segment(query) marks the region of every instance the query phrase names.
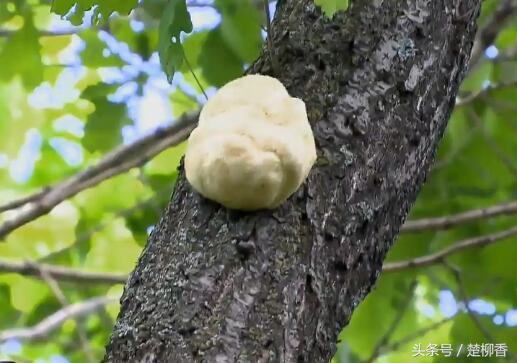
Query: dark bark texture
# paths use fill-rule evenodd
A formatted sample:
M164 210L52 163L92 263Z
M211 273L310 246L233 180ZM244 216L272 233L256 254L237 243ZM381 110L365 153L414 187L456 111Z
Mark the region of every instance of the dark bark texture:
M318 160L304 186L277 210L249 213L230 211L200 197L190 187L181 173L170 204L153 232L121 299L121 310L105 355L106 362L287 362L328 363L333 354L338 333L348 322L355 308L371 289L381 270L382 262L423 183L453 107L459 85L465 73L475 33L475 22L481 0L352 0L349 10L330 19L323 16L312 0L282 0L272 26L273 53L282 73L273 72L267 48L249 72L274 75L284 83L291 94L305 100L318 147Z

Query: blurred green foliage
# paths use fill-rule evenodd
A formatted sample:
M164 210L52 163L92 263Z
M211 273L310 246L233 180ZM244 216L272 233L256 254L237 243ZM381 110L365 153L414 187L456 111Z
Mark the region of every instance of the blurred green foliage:
M263 42L264 15L260 3L242 0L218 0L205 7L216 20L213 25L199 28L182 0L145 0L139 3L135 0L53 0L3 0L0 6L0 205L38 191L96 163L109 150L131 140L130 130L139 135L160 124L152 124L154 105L134 111L134 102L148 102L159 93L167 104L168 122L188 111L198 109L202 96L191 70L206 91L237 77L258 55ZM342 331L336 362L367 361L405 306L402 317L378 352L383 362L411 362L413 345L487 343L505 343L517 354L516 328L508 326L503 315L517 303L517 276L515 272L516 238L483 249L468 250L447 260L461 272L462 284L470 299L481 299L494 308L477 315L491 337L485 336L462 308L445 320L440 297L450 290L458 303L462 298L455 274L442 265L381 275L375 289L357 309L349 326ZM171 194L185 145L181 144L163 152L143 166L110 179L65 201L48 214L14 231L0 247L0 260L15 261L29 260L97 272L128 273L133 269L152 225L157 222ZM456 108L427 182L410 214L412 219L442 216L477 208L486 207L517 199L517 85L517 22L513 18L495 40L499 56L492 59L484 57L472 69L462 87L460 97L479 92L491 83L495 88ZM54 356L65 356L70 362L89 362L88 348L99 362L119 307L113 303L107 309L84 317L81 324L88 338L88 347L81 345L76 321L70 320L43 340L21 342L21 348L8 355L0 349L0 358L49 361ZM47 282L13 273L0 273L0 331L34 325L62 307ZM401 234L387 258L390 262L429 254L464 238L498 232L515 225L515 215L474 222L448 230ZM57 282L71 304L97 296L121 294L122 286ZM328 15L348 7L348 1L317 0ZM479 24L486 24L495 10L498 0L485 0ZM419 360L441 362L444 357L426 357ZM0 222L14 214L0 213ZM165 72L159 69L158 52ZM172 85L162 86L167 77ZM414 281L417 288L407 293ZM495 87L503 83L511 84L503 88Z

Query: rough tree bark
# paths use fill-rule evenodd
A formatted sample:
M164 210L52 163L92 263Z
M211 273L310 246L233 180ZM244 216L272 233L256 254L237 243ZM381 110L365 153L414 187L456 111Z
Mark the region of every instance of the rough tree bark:
M274 74L266 51L251 68L252 73L273 74L285 84L291 94L305 100L317 143L319 158L304 187L277 210L254 213L241 213L227 210L198 196L190 187L181 173L170 204L153 232L121 299L121 311L106 352L105 362L328 362L334 353L337 334L349 320L354 309L371 289L380 273L382 262L425 178L453 107L458 87L465 73L473 41L480 0L384 0L352 1L350 10L331 19L325 18L311 0L284 0L279 7L272 29L273 52L282 73Z

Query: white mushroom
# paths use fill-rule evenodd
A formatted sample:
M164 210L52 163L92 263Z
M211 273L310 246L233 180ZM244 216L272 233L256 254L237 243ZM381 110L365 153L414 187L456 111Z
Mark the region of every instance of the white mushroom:
M194 189L206 198L213 200L231 209L247 210L270 209L276 208L298 189L307 177L316 159L316 152L314 139L303 101L289 96L287 91L280 81L272 77L260 75L249 75L235 80L225 85L209 100L200 113L199 124L189 137L185 158L185 169L187 179Z

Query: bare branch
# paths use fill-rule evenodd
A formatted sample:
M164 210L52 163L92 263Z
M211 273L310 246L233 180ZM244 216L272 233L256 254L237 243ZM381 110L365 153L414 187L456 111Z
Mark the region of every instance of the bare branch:
M442 230L451 228L462 224L503 215L517 214L517 201L513 201L513 202L497 205L491 207L473 210L453 215L434 218L419 219L406 221L402 227L400 232L419 232L429 230Z
M47 30L43 30L39 31L39 35L44 37L63 36L71 35L76 34L80 31L80 29L72 28L74 29L57 30L53 31ZM17 32L19 30L14 30L0 29L0 37L8 37Z
M52 275L47 272L44 267L41 267L35 264L35 268L38 269L42 280L45 281L56 298L63 307L69 305L68 299L67 299L56 280L52 277Z
M147 199L143 200L128 208L115 212L112 217L108 220L100 223L77 235L75 241L69 245L66 246L61 249L54 251L37 260L38 263L51 261L54 258L76 247L89 239L93 234L102 230L115 220L120 218L122 219L126 219L141 210L151 205L158 207L158 199L171 192L169 187L164 187L156 191L153 196Z
M486 129L483 122L477 113L473 108L468 108L468 114L474 123L480 130L482 136L487 144L492 150L494 153L513 175L517 177L517 167L514 162L511 156L506 154L506 152L500 147L498 143Z
M125 283L127 279L127 275L121 274L93 272L83 271L76 269L69 268L45 264L40 264L33 262L13 262L2 260L0 260L0 273L17 273L26 276L33 276L41 279L41 271L45 271L50 276L54 279L58 280L89 283L104 284L114 284Z
M493 343L495 342L494 338L490 332L483 325L476 315L469 306L470 299L466 291L461 274L460 270L458 268L447 263L443 263L452 273L456 281L460 298L470 318L486 339Z
M410 285L405 300L397 312L397 314L385 333L377 343L373 349L371 354L369 358L364 361L364 363L371 363L375 361L382 353L382 349L386 346L396 329L400 324L405 313L409 307L412 299L414 295L414 291L417 285L417 281L413 281Z
M91 314L101 309L105 306L118 300L117 298L109 297L97 297L78 303L70 305L58 311L47 317L33 327L8 330L0 332L0 342L1 342L11 339L16 339L24 341L30 341L42 339L46 337L61 326L68 320Z
M471 103L479 98L487 96L494 91L512 87L517 86L517 80L511 80L513 81L504 82L494 85L489 85L488 87L484 88L477 92L474 92L464 97L457 100L455 106L459 107L467 105Z
M140 166L164 150L179 143L187 138L197 122L198 113L185 114L172 125L156 131L150 135L144 137L131 144L120 147L109 153L97 164L79 173L48 189L44 193L40 192L38 198L25 197L32 201L27 208L11 219L4 222L0 227L0 240L4 239L11 232L37 218L48 213L58 204L84 190L92 187L114 176L122 173L134 167ZM17 204L16 200L9 204Z
M462 140L459 141L451 151L447 153L446 157L440 160L437 160L432 166L432 171L434 172L438 170L448 166L458 158L471 141L474 136L478 130L476 127L470 127L463 136Z
M43 267L40 271L41 278L45 281L51 290L58 301L59 301L63 308L71 305L58 283ZM76 324L76 328L77 334L83 350L89 362L91 363L96 362L90 345L88 340L86 331L83 320L79 317L75 317Z
M34 202L40 199L44 194L48 192L48 188L45 188L39 192L19 199L0 206L0 213L10 210L16 209L26 204Z
M493 14L489 21L487 23L478 33L471 52L471 56L469 64L469 69L472 69L479 61L485 49L493 43L502 29L504 28L506 21L512 17L517 11L517 3L513 0L502 0L500 4Z
M455 317L448 317L441 320L431 324L428 326L418 330L414 332L387 346L386 351L393 351L398 350L401 346L410 342L440 327L451 320Z
M470 249L483 247L489 245L517 234L517 226L504 231L484 236L476 237L457 242L435 253L428 255L415 258L409 260L389 263L385 263L383 267L383 272L393 272L408 269L427 266L440 263L448 256Z
M495 343L496 339L493 335L488 329L481 321L476 313L470 308L469 304L470 298L467 293L460 269L446 262L444 262L445 267L452 273L456 281L458 288L458 292L460 296L460 301L462 302L469 317L477 328L483 335L486 340L490 342ZM515 361L515 357L513 353L509 350L508 355L509 360Z

